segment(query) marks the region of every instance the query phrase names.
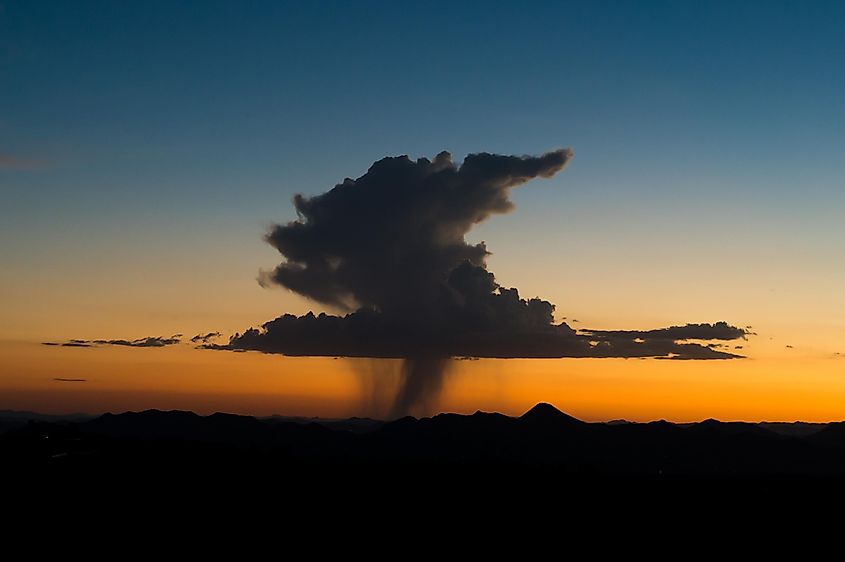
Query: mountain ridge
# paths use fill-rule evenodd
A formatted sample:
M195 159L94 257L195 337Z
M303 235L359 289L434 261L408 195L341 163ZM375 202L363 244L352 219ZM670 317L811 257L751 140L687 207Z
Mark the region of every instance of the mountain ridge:
M422 467L474 467L485 470L509 467L542 467L562 474L589 473L638 477L668 476L700 477L845 475L845 422L831 423L809 433L805 424L790 431L775 431L761 424L707 420L693 424L676 424L662 420L645 423L582 422L549 404L540 403L518 417L479 411L469 415L448 413L422 418L406 417L391 421L263 418L220 412L205 416L182 410L109 413L93 419L52 421L31 420L0 432L0 461L5 466L45 468L59 467L89 470L114 465L133 471L139 466L189 466L202 470L223 465L285 471L303 467L321 467L331 471L338 467L401 466L406 470Z

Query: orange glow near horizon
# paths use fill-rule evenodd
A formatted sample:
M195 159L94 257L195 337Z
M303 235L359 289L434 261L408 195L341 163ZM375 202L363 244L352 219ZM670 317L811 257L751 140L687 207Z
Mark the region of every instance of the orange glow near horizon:
M726 420L790 420L827 421L845 419L845 350L844 293L839 290L844 266L821 251L804 252L782 262L774 248L748 259L747 248L725 245L720 264L728 269L702 268L696 257L701 252L676 252L672 260L645 261L624 246L604 245L598 258L590 245L567 245L566 260L549 261L542 246L534 244L514 214L498 218L495 229L484 223L472 232L472 244L485 240L496 252L487 261L504 287L519 287L522 297L540 296L557 305L555 321L567 320L572 327L647 329L693 322L727 321L740 326L751 324L756 335L728 346L748 359L723 361L672 361L625 359L491 360L454 361L439 405L428 412L486 410L517 416L542 400L586 421L609 419L695 421L711 417ZM226 335L262 324L283 311L299 315L319 307L290 291L262 289L254 279L257 267L277 264L277 252L257 242L261 230L244 227L241 238L206 246L191 229L169 238L191 240L191 256L161 240L140 247L134 238L112 247L104 237L92 245L75 246L49 259L36 252L5 272L0 284L5 322L0 327L0 409L32 410L47 413L124 411L152 408L267 415L337 416L383 415L385 408L373 410L366 399L361 365L374 365L363 360L285 357L259 354L199 351L186 344L157 349L106 347L87 349L42 346L39 342L85 339L186 335L219 331ZM564 244L569 233L537 232L551 244ZM60 291L50 273L57 268L64 272ZM578 262L583 271L574 276L565 264ZM87 382L58 382L55 378L80 378ZM637 229L617 237L632 240ZM724 283L727 270L734 282Z
M634 421L664 420L695 421L711 417L725 420L768 421L828 421L845 419L845 379L841 377L843 359L760 353L760 358L722 361L677 361L630 359L559 359L454 361L437 411L469 413L480 410L519 415L539 401L548 402L581 419L595 421L623 418ZM0 346L0 409L33 410L46 413L125 411L151 408L192 410L204 414L221 411L253 415L288 415L318 417L376 416L380 413L367 406L360 372L369 360L294 357L195 350L185 345L152 349L47 347L36 343L4 342ZM87 382L58 382L54 378L81 378Z

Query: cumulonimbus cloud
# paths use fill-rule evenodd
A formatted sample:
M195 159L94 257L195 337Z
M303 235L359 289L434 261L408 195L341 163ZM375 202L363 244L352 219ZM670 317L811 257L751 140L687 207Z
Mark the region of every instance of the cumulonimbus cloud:
M401 358L441 366L439 359L453 357L648 357L670 359L730 359L740 357L701 342L744 338L748 331L720 322L713 324L689 324L653 330L574 330L566 322L553 322L554 304L538 298L523 299L515 288L501 287L486 267L487 249L484 243L468 244L464 237L474 226L493 215L512 211L511 189L535 178L550 178L562 170L573 156L569 149L560 149L538 156L504 156L485 153L468 155L459 167L448 152L414 161L405 156L385 158L375 163L359 179L347 179L324 194L311 197L296 195L293 202L299 219L272 228L264 239L280 252L285 261L272 270L260 273L259 280L263 285L278 285L341 311L346 315L286 315L232 337L227 344L203 343L204 348L299 355ZM411 364L407 373L422 373ZM421 385L405 381L415 389Z

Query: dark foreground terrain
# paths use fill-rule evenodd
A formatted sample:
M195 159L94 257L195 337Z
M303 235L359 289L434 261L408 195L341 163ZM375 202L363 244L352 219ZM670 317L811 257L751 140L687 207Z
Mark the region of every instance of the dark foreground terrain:
M585 423L541 403L520 417L478 412L472 415L443 414L423 419L405 418L390 422L361 419L318 421L276 417L263 419L220 413L204 417L185 411L150 411L63 418L0 411L0 470L5 498L34 514L86 507L102 516L118 511L149 512L178 521L184 508L214 519L225 505L227 519L270 506L289 517L323 517L327 511L342 513L358 526L369 524L366 514L382 514L399 526L404 516L460 521L468 515L507 521L542 517L549 511L585 521L636 518L647 512L660 517L682 513L713 513L747 519L750 508L764 518L787 505L838 504L845 486L845 424L760 424L707 421L694 424L650 423Z
M769 532L778 525L817 524L812 515L839 505L845 489L845 424L760 424L707 421L694 424L650 423L585 423L541 403L520 417L478 412L472 415L445 414L423 419L405 418L390 422L361 419L321 421L276 417L263 419L219 413L205 417L182 411L150 411L63 418L0 411L0 472L5 512L29 529L34 521L52 528L70 526L77 537L104 526L159 536L165 531L183 537L186 528L204 529L201 543L240 533L294 539L317 533L325 538L352 529L359 536L405 533L415 545L425 533L448 534L494 547L521 528L535 539L592 541L613 528L662 545L672 536L693 536L699 549L715 533L735 532L750 538L749 524ZM605 545L624 549L635 543L618 540ZM474 535L472 529L484 529L483 537Z
M771 479L845 477L845 423L815 424L757 424L709 420L695 424L649 423L584 423L546 404L539 404L520 417L478 412L472 415L443 414L424 419L404 418L389 423L365 419L316 421L277 417L264 419L219 413L204 417L185 411L149 411L65 419L15 413L0 414L0 460L5 471L47 472L78 476L91 473L160 475L199 468L202 475L224 469L249 471L259 478L264 471L276 474L292 471L352 471L399 473L424 469L428 473L549 472L559 476L655 480L701 478L767 478Z

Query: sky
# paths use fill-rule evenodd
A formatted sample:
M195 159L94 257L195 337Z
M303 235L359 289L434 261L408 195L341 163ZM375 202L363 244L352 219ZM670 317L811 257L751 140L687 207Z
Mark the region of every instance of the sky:
M654 359L488 359L454 362L438 410L496 410L515 415L544 400L582 419L652 419L839 420L845 418L845 282L842 151L845 146L845 6L840 2L639 2L417 3L400 8L385 2L57 2L5 0L0 12L0 409L93 413L157 407L261 414L340 416L368 414L358 360L199 350L187 342L165 347L100 346L80 348L41 345L52 341L130 339L221 332L224 338L287 313L338 312L281 287L261 287L256 277L280 263L279 253L261 239L272 225L297 219L293 194L318 195L348 177L358 178L383 156L432 157L447 149L458 163L469 153L533 154L569 146L575 153L563 172L512 191L515 211L488 219L466 235L492 252L486 262L500 284L555 303L554 321L598 329L650 329L689 323L726 321L750 329L739 358L725 361L669 361Z

